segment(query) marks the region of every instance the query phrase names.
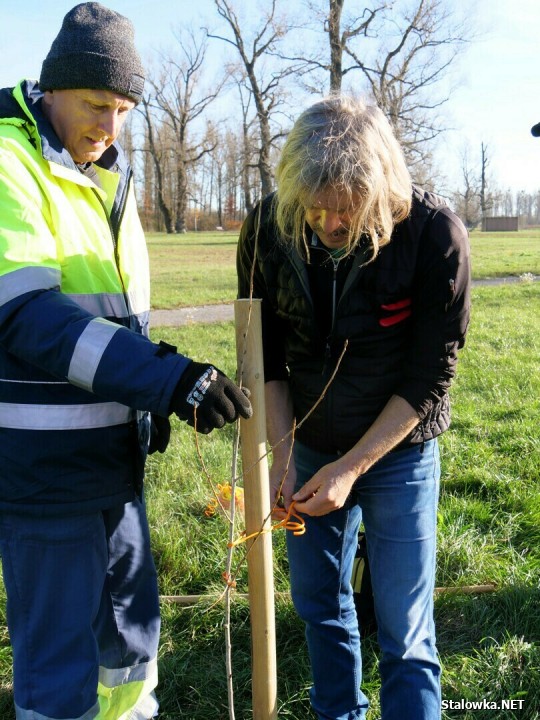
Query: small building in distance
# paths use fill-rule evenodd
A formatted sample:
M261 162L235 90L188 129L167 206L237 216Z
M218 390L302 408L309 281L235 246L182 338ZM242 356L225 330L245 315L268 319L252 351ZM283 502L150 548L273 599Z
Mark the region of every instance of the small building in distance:
M482 222L482 232L504 232L519 231L519 216L498 216L496 217L485 217Z

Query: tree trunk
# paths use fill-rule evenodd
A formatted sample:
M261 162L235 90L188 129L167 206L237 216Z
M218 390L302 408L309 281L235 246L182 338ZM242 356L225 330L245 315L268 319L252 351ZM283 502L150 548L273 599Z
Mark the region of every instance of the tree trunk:
M184 164L179 158L178 162L177 179L177 193L176 216L175 231L178 233L186 233L186 228L187 195L187 186L188 186L186 169Z
M166 231L169 235L174 232L172 212L165 199L165 193L163 173L159 154L157 150L152 119L150 115L148 100L143 99L142 104L144 111L141 111L146 122L148 145L149 151L153 161L155 174L158 207L163 219Z
M330 48L330 93L337 93L341 92L343 72L342 64L343 54L343 47L341 39L341 18L344 0L330 0L330 6L328 18L328 29Z

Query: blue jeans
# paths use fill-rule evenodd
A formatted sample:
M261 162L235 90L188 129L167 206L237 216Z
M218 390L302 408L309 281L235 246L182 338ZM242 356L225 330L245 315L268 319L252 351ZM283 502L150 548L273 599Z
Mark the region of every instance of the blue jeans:
M287 535L292 597L297 612L304 621L313 677L311 704L319 720L353 720L366 718L368 700L361 690L362 666L359 631L350 581L360 522L364 522L376 612L380 650L382 720L439 720L441 712L440 691L440 669L435 642L433 610L436 552L436 523L440 470L437 440L433 440L420 447L398 450L385 457L357 481L344 507L321 517L305 517L307 532L302 536ZM298 476L297 487L301 486L319 469L338 457L314 451L296 442L294 455Z
M7 614L14 661L14 693L17 718L28 719L69 718L115 720L129 710L132 720L151 718L158 709L153 690L157 681L157 656L160 622L156 571L150 551L150 539L144 504L136 500L102 512L49 518L2 513L0 520L0 545L7 598Z

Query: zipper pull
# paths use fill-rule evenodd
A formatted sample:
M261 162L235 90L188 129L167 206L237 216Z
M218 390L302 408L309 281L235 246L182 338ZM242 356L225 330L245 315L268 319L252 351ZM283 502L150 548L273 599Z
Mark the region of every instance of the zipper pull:
M450 298L448 302L446 303L445 307L445 311L448 311L449 308L454 299L455 293L455 279L451 278L449 280L449 288Z
M330 360L331 356L331 346L329 341L327 339L325 350L325 361L326 361Z
M326 375L329 362L331 358L331 346L329 341L327 340L325 348L324 359L321 375L324 376Z

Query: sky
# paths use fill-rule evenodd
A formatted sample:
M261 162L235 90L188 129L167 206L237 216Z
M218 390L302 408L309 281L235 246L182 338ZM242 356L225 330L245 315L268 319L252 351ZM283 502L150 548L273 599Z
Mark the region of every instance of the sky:
M540 120L540 0L451 0L459 11L464 12L472 5L475 9L476 38L453 67L452 74L454 88L444 110L449 131L440 146L438 160L451 185L459 185L461 177L459 169L462 149L467 146L471 164L480 166L481 143L487 145L489 179L503 190L534 192L540 188L540 138L531 137L530 128ZM76 4L76 0L0 0L1 22L0 45L0 87L11 86L24 77L38 78L43 61L67 11ZM149 61L161 47L174 47L173 29L190 20L197 26L216 21L217 17L212 0L103 0L107 6L129 17L135 25L136 42L144 61ZM234 0L237 7L256 7L256 0Z

